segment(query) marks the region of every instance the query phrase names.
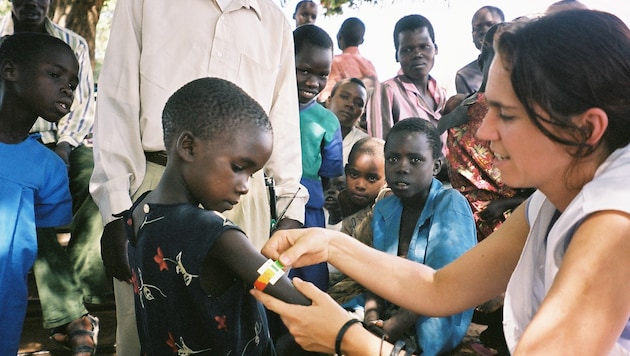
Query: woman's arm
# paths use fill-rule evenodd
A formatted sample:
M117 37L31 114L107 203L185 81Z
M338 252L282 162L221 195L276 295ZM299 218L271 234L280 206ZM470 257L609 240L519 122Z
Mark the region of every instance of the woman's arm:
M306 229L276 232L263 249L263 254L279 260L286 266L298 267L327 260L345 274L383 298L419 314L430 316L447 316L471 308L503 292L518 260L529 230L525 217L525 208L521 205L505 222L500 229L452 263L437 271L423 265L378 251L365 245L350 237L335 231L322 229Z
M528 355L581 354L586 355L607 354L611 349L619 337L630 316L630 264L627 259L630 254L630 215L616 211L604 211L593 214L582 223L573 236L554 282L535 316L523 335L514 355Z

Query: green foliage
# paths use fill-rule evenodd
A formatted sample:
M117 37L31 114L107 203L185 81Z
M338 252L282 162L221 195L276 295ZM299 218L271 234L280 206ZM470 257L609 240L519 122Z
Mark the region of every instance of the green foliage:
M326 16L331 15L341 15L343 12L343 6L352 7L358 7L361 3L365 2L374 3L378 3L380 0L321 0L320 3L322 7L326 10L325 13Z
M5 14L11 11L11 4L9 0L2 0L4 1L0 1L0 16Z

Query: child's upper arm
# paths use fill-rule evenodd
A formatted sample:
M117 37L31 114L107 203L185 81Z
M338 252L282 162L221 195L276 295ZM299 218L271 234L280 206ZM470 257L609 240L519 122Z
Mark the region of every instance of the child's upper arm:
M72 216L72 202L69 187L68 175L64 163L59 159L52 162L53 164L45 165L46 175L44 179L45 182L36 193L35 202L35 209L36 223L37 227L55 227L70 223Z
M253 287L254 282L260 275L257 271L267 260L253 245L247 238L243 232L235 229L228 229L221 233L210 250L204 262L204 266L219 261L226 267L230 269L235 276L246 283L246 285ZM264 291L286 302L307 305L311 302L295 289L285 273L274 285L268 284ZM212 277L201 274L202 281Z

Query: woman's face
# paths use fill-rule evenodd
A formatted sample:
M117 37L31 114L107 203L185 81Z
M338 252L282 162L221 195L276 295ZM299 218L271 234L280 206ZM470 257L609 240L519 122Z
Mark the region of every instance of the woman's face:
M506 185L517 188L528 188L532 187L540 189L545 192L546 187L550 189L559 184L564 185L567 171L573 160L565 147L551 140L536 127L529 117L524 107L517 97L513 89L510 78L510 74L505 68L501 56L497 53L491 65L485 94L489 110L482 124L477 133L479 139L490 141L490 146L495 156L494 165L501 171L501 179ZM542 117L548 117L547 113L541 112ZM554 132L554 128L548 128Z

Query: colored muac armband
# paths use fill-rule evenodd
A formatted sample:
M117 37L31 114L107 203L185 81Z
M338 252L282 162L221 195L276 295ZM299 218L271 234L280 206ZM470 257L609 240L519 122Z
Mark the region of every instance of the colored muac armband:
M274 285L284 274L283 266L280 261L274 261L269 258L257 271L260 275L258 279L254 283L254 287L262 292L268 284Z

